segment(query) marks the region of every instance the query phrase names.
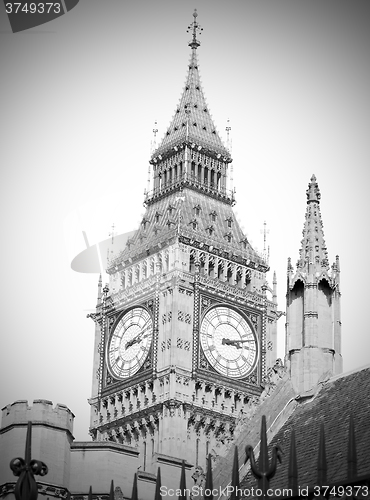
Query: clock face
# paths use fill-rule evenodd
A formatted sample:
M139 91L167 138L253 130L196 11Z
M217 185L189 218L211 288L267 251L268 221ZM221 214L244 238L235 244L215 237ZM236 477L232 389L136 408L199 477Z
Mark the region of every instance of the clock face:
M112 376L119 379L123 379L131 376L139 370L148 354L152 340L153 324L152 319L147 310L141 307L135 307L124 314L116 326L109 340L107 352L107 362L108 368Z
M201 345L205 356L207 360L219 373L228 377L237 378L242 378L252 371L256 364L258 357L258 350L256 337L250 325L242 315L233 309L225 306L216 306L207 312L201 324L200 335Z

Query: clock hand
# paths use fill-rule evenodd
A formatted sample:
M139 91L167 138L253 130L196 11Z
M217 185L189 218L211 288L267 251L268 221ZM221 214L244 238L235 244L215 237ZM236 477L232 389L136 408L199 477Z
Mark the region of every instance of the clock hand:
M127 342L125 346L125 350L137 343L141 342L142 339L148 337L149 335L149 333L148 332L145 336L144 333L151 327L148 327L137 335L136 337Z
M136 336L135 338L134 338L127 342L125 346L125 350L126 350L130 347L134 345L134 344L139 342L139 341Z
M242 343L249 342L255 342L252 340L234 340L223 338L222 341L222 345L230 345L234 346L238 349L240 349L242 348L240 344Z

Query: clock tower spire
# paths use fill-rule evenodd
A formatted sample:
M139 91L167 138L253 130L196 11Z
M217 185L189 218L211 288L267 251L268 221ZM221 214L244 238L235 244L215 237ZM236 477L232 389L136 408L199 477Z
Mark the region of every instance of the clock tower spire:
M98 375L103 389L90 400L93 408L91 432L95 440L109 440L137 446L142 466L146 471L154 472L160 463L178 467L180 457L195 465L205 466L207 454L232 438L237 418L245 411L250 399L259 396L262 385L276 359L276 322L278 317L276 297L267 295L266 274L269 269L265 257L254 249L241 229L233 211L235 201L233 193L227 189L227 174L232 160L213 123L200 81L197 54L201 29L195 11L189 28L191 53L185 86L171 122L162 140L151 154L152 188L145 196L146 211L139 228L121 251L110 260L107 272L110 276L109 293L103 304L98 304L96 318L101 327L100 360Z

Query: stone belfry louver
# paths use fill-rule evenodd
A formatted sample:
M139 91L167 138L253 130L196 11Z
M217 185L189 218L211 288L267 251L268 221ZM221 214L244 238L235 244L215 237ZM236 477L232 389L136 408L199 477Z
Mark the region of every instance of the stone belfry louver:
M278 317L276 299L276 279L272 291L266 281L267 263L264 257L256 252L241 229L233 211L234 193L228 189L228 172L232 160L216 129L207 106L200 80L197 55L200 29L196 11L190 29L192 38L189 44L191 51L185 86L173 118L162 140L151 156L151 189L146 192L145 203L146 211L139 228L123 250L111 260L108 270L110 282L99 295L96 316L96 343L90 432L95 441L107 440L136 447L140 453L139 459L142 469L153 473L158 465L177 466L183 457L194 465L205 465L207 454L232 439L236 421L251 399L260 396L262 383L276 360L276 322Z
M338 255L330 270L326 245L324 240L323 225L320 212L320 191L314 174L310 181L307 191L307 206L299 259L297 263L297 268L295 273L289 257L288 261L286 339L286 359L290 367L291 377L296 392L304 392L313 388L323 376L342 373L341 338L340 300L341 295L339 287L340 268Z

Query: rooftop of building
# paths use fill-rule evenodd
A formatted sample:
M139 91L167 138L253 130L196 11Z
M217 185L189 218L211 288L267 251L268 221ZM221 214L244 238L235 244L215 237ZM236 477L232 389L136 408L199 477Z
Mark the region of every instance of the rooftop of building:
M294 428L298 470L298 484L301 488L307 486L312 487L318 483L318 469L320 429L324 424L327 467L327 482L332 483L346 480L348 466L347 461L350 419L351 414L353 418L357 460L357 475L361 476L370 473L370 418L370 364L347 373L335 376L323 381L317 386L316 391L296 397L298 403L290 415L269 442L269 451L275 445L279 445L283 453L281 465L278 463L275 477L271 480L270 487L274 489L287 487L291 436ZM241 488L257 487L257 483L249 470L241 483ZM243 453L246 445L254 443L243 442Z
M240 226L234 214L231 206L222 203L215 199L208 197L189 189L185 189L180 193L172 193L147 209L139 229L135 233L128 241L125 248L112 261L109 267L114 269L117 265L130 259L133 261L138 260L166 247L170 241L177 237L182 236L190 240L202 242L216 255L223 255L227 252L227 258L231 260L244 259L249 267L256 268L263 267L259 270L266 271L268 266L263 256L254 250Z

